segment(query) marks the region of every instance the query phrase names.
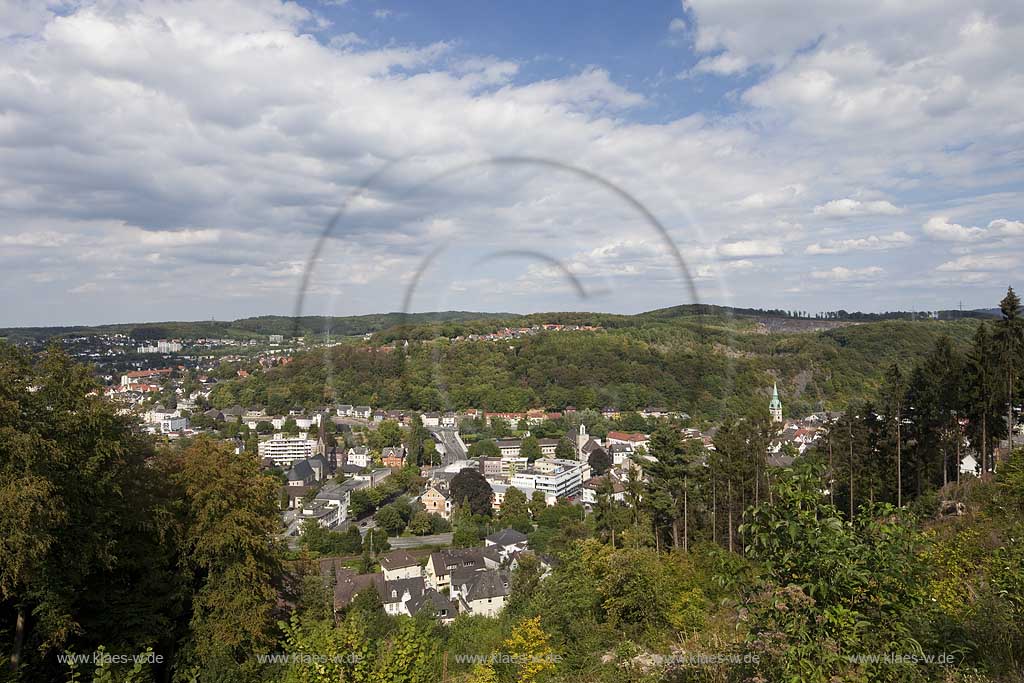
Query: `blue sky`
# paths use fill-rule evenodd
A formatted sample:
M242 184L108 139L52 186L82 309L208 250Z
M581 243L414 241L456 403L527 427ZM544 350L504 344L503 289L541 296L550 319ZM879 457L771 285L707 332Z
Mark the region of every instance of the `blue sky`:
M5 301L0 326L231 317L292 312L304 271L311 268L304 312L342 315L403 309L639 311L693 301L804 310L886 310L992 306L1021 269L1024 231L1024 5L998 0L812 3L789 0L694 0L654 3L424 3L359 0L293 3L276 0L17 0L0 6L0 291ZM346 209L312 267L313 246L342 206ZM513 156L549 161L498 165L488 160ZM648 210L666 229L661 235L630 200Z

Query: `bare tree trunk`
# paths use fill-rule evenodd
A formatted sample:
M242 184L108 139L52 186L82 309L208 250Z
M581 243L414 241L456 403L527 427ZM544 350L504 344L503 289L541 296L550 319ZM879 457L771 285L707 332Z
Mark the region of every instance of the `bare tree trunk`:
M896 430L897 440L896 448L897 454L897 501L898 507L902 507L902 468L901 447L902 441L901 436L902 418L900 414L901 411L897 411L897 426Z
M1007 378L1008 386L1008 453L1012 452L1014 445L1014 428L1013 405L1013 365L1011 360L1009 365Z
M683 551L688 553L688 487L686 484L686 480L684 478L683 507Z
M853 521L854 515L854 463L852 425L852 421L848 424L849 430L849 519Z
M21 659L21 653L24 641L25 631L26 626L25 623L26 618L24 605L18 605L17 612L14 643L10 661L10 670L15 673L18 671Z
M730 552L734 552L733 518L732 493L732 483L730 479L728 483L728 548Z
M673 517L672 524L672 531L673 549L678 549L679 545L678 526L678 518Z
M987 472L988 465L987 446L987 405L983 411L982 419L981 468L981 474L983 478Z
M755 459L754 468L754 481L755 485L754 490L754 504L757 505L759 504L759 490L760 476L759 467L757 462Z
M959 458L959 442L961 442L961 434L959 434L959 418L956 421L956 483L959 483L959 471L961 471L961 458Z
M832 434L830 434L828 446L829 452L829 488L830 504L834 506L834 501L835 477L833 455Z
M712 537L713 543L717 544L717 478L713 478L712 481L713 486L712 487L713 496L712 507Z
M942 464L943 470L943 488L948 484L948 455L947 448L943 447L943 454Z

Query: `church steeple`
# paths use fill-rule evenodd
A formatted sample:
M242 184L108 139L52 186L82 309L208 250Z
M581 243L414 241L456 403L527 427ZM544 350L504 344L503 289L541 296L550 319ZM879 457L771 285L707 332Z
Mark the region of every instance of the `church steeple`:
M783 421L782 412L782 404L778 394L777 382L773 384L773 394L769 406L769 410L772 422L780 423Z

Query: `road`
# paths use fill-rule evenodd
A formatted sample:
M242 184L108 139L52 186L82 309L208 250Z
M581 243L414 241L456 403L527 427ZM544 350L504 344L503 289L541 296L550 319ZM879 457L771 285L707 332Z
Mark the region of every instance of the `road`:
M423 536L395 537L389 537L388 541L392 549L409 548L437 545L451 545L453 534L452 532Z
M443 465L448 465L458 460L462 460L467 458L467 453L458 438L458 432L456 428L433 428L431 432L438 442L444 446L445 453Z

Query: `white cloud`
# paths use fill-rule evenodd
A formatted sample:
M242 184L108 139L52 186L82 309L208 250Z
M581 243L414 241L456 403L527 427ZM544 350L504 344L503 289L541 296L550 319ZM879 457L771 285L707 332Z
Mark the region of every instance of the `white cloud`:
M935 269L942 272L971 272L1002 271L1016 269L1022 261L1018 256L1008 255L966 255L952 261L945 262Z
M669 24L669 31L674 33L678 33L686 31L687 27L686 21L681 18L677 17L671 20Z
M738 258L772 256L782 255L784 252L782 245L776 241L768 240L742 240L733 242L724 243L718 246L717 251L720 256L726 258Z
M1013 237L1024 236L1024 221L1015 221L1004 219L997 219L990 222L988 226L989 231L1002 236L1008 236Z
M909 215L910 224L926 225L930 216L950 216L933 231L973 247L982 236L1010 247L1023 228L1014 217L1024 176L1024 98L1020 76L1022 17L1005 2L889 3L870 13L851 0L820 8L791 0L755 4L733 0L691 0L686 21L669 25L665 41L697 41L696 71L707 76L675 84L693 90L697 110L674 119L665 116L663 95L638 78L628 87L603 67L569 68L537 81L525 67L536 55L506 58L466 53L454 32L441 42L419 44L325 30L324 20L296 3L265 0L176 1L77 3L8 3L0 9L0 26L25 37L0 41L0 243L0 275L11 322L40 320L40 297L60 302L68 282L103 283L102 296L82 292L73 306L49 313L57 323L73 316L145 318L156 302L174 318L290 311L299 271L318 233L354 188L383 167L385 176L351 205L317 275L343 284L345 313L392 309L401 302L400 281L439 240L475 259L474 249L531 247L638 283L612 305L629 310L679 302L657 278L674 276L665 247L636 213L607 191L550 168L504 166L472 170L422 186L440 172L492 156L541 156L593 170L634 194L667 226L696 272L743 271L731 294L738 304L775 304L768 278L806 278L806 260L782 258L805 233L799 223L814 212L823 217ZM850 232L851 222L836 222L807 250L832 253L878 250L906 243L893 225ZM905 266L922 279L947 255L947 245L921 240L921 257ZM834 273L804 291L825 301L836 294ZM28 275L60 268L62 282L29 287ZM538 289L533 310L571 305ZM183 281L212 294L200 300L174 295ZM962 215L997 218L980 229L955 225ZM516 277L503 262L489 278ZM743 82L715 80L743 71ZM453 303L472 309L472 293ZM952 285L935 294L956 298Z
M807 187L802 184L793 184L776 189L757 192L747 195L735 203L737 207L747 210L758 210L772 208L783 205L789 204L806 193Z
M905 232L897 231L892 233L883 235L870 235L866 237L841 240L834 240L810 245L805 249L805 253L818 255L823 254L839 254L854 251L872 251L907 246L913 242L913 238Z
M929 219L924 225L922 229L925 234L934 239L944 241L965 242L978 240L987 233L984 229L976 227L966 227L960 224L950 222L946 217L936 216Z
M904 211L886 200L868 201L862 201L850 198L832 200L822 205L815 206L813 214L839 218L870 215L897 215Z
M858 268L849 268L841 266L837 266L829 270L817 271L812 271L812 277L821 280L829 280L837 282L848 282L873 281L884 275L884 270L880 267L874 266Z
M7 235L0 235L0 245L12 247L33 247L37 248L58 247L65 245L70 241L71 236L51 231L40 231L38 232L26 232Z
M729 53L725 53L712 57L706 57L702 59L693 67L692 72L697 73L707 73L725 76L741 73L749 68L750 64L744 57Z

